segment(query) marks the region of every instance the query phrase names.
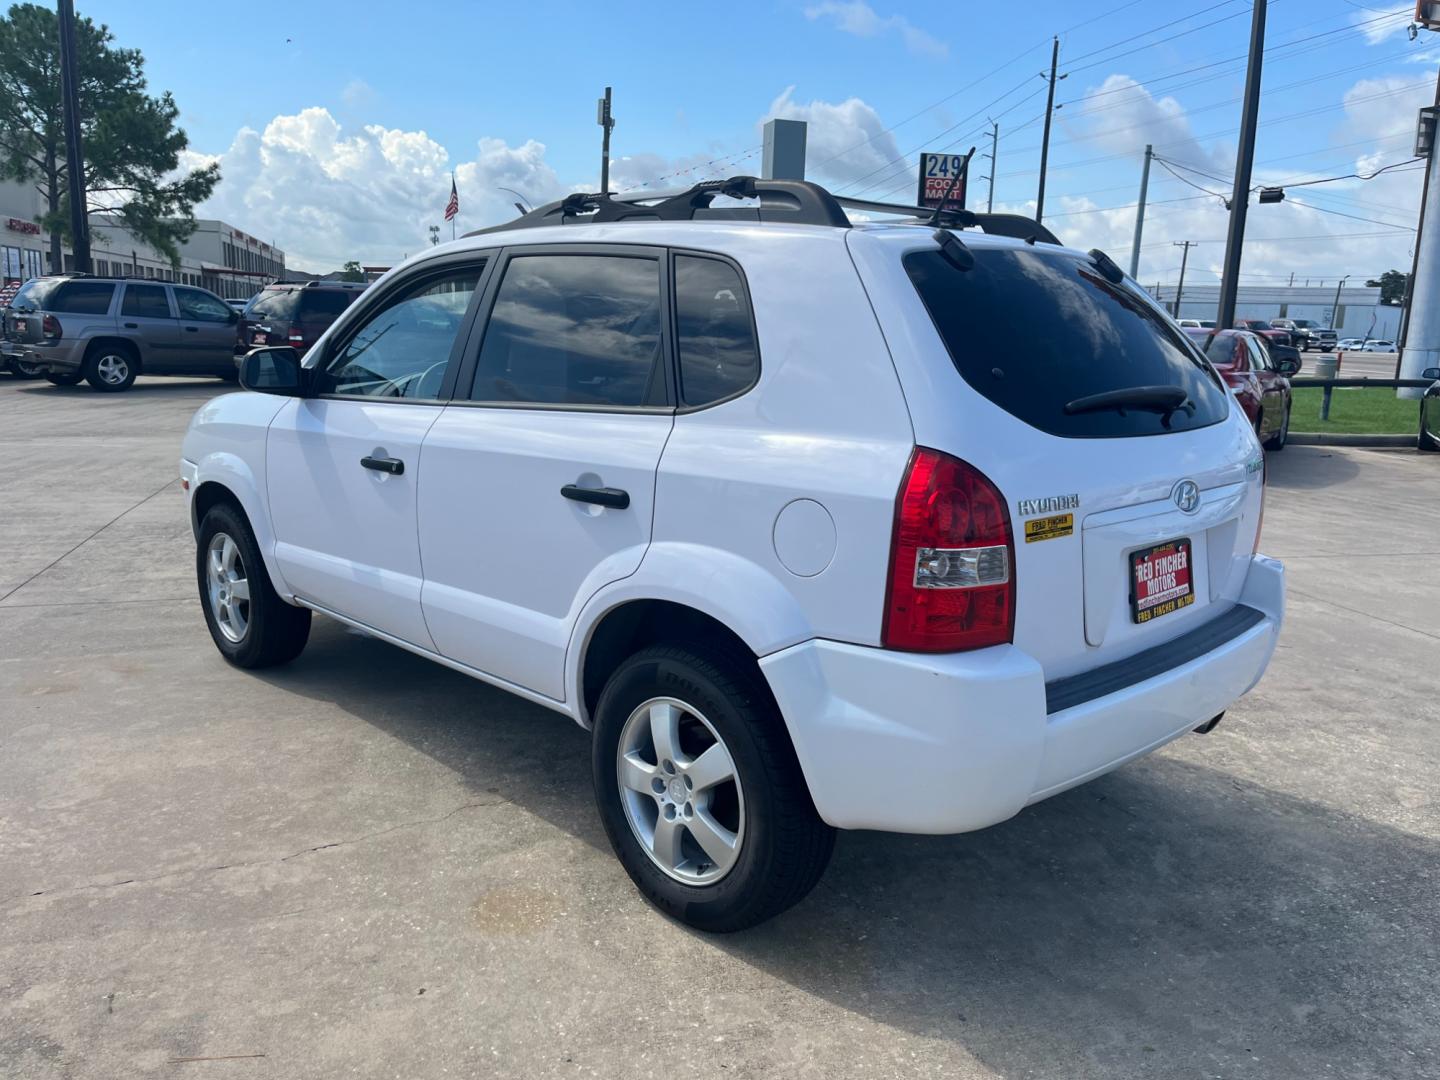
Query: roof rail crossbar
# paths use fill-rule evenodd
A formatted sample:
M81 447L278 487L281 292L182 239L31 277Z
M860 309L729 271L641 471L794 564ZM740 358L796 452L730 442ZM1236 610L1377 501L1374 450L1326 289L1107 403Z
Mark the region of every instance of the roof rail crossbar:
M727 179L700 182L685 191L655 200L656 196L625 197L603 193L574 193L506 223L465 234L471 236L523 228L567 224L598 224L640 220L685 221L698 219L745 220L849 227L851 223L840 205L828 191L818 185L805 181L736 176ZM713 200L722 196L742 200L758 199L759 207L712 207Z
M949 208L939 211L940 224L950 227L978 227L986 233L1034 242L1041 242L1059 245L1060 241L1043 224L1022 215L1009 214L983 213L957 208ZM936 215L935 208L886 203L835 195L835 200L841 207L871 213L883 213L911 218L928 225Z

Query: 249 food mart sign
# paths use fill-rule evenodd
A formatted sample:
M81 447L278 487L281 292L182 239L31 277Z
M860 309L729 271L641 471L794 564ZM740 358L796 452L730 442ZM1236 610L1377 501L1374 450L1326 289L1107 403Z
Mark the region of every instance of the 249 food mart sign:
M920 153L917 205L924 207L936 207L944 200L947 208L964 208L968 178L967 154Z

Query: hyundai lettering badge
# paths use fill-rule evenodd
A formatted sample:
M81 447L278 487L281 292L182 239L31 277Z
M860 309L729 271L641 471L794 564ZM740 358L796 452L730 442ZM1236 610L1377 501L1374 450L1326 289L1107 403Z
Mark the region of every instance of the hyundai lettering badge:
M1193 514L1198 510L1200 503L1200 492L1198 486L1193 480L1185 479L1176 483L1172 491L1172 499L1180 510L1188 514Z

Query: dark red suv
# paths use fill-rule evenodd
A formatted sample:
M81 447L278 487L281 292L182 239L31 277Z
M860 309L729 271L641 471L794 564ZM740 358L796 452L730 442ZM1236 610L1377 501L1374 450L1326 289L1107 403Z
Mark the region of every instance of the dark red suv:
M1283 449L1288 439L1292 394L1288 376L1299 372L1299 361L1292 356L1278 359L1271 354L1269 344L1256 333L1244 330L1211 330L1187 328L1186 332L1208 357L1246 414L1265 448L1275 450Z
M289 345L304 353L367 287L366 283L322 281L316 282L268 285L253 297L242 314L238 330L237 351L242 353L257 346Z

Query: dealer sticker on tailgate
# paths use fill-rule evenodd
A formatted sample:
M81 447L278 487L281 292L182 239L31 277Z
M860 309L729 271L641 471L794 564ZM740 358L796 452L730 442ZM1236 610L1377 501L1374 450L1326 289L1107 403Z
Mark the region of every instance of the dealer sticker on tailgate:
M1135 623L1145 623L1194 603L1191 570L1191 542L1189 538L1180 538L1131 554L1131 596L1132 618Z

